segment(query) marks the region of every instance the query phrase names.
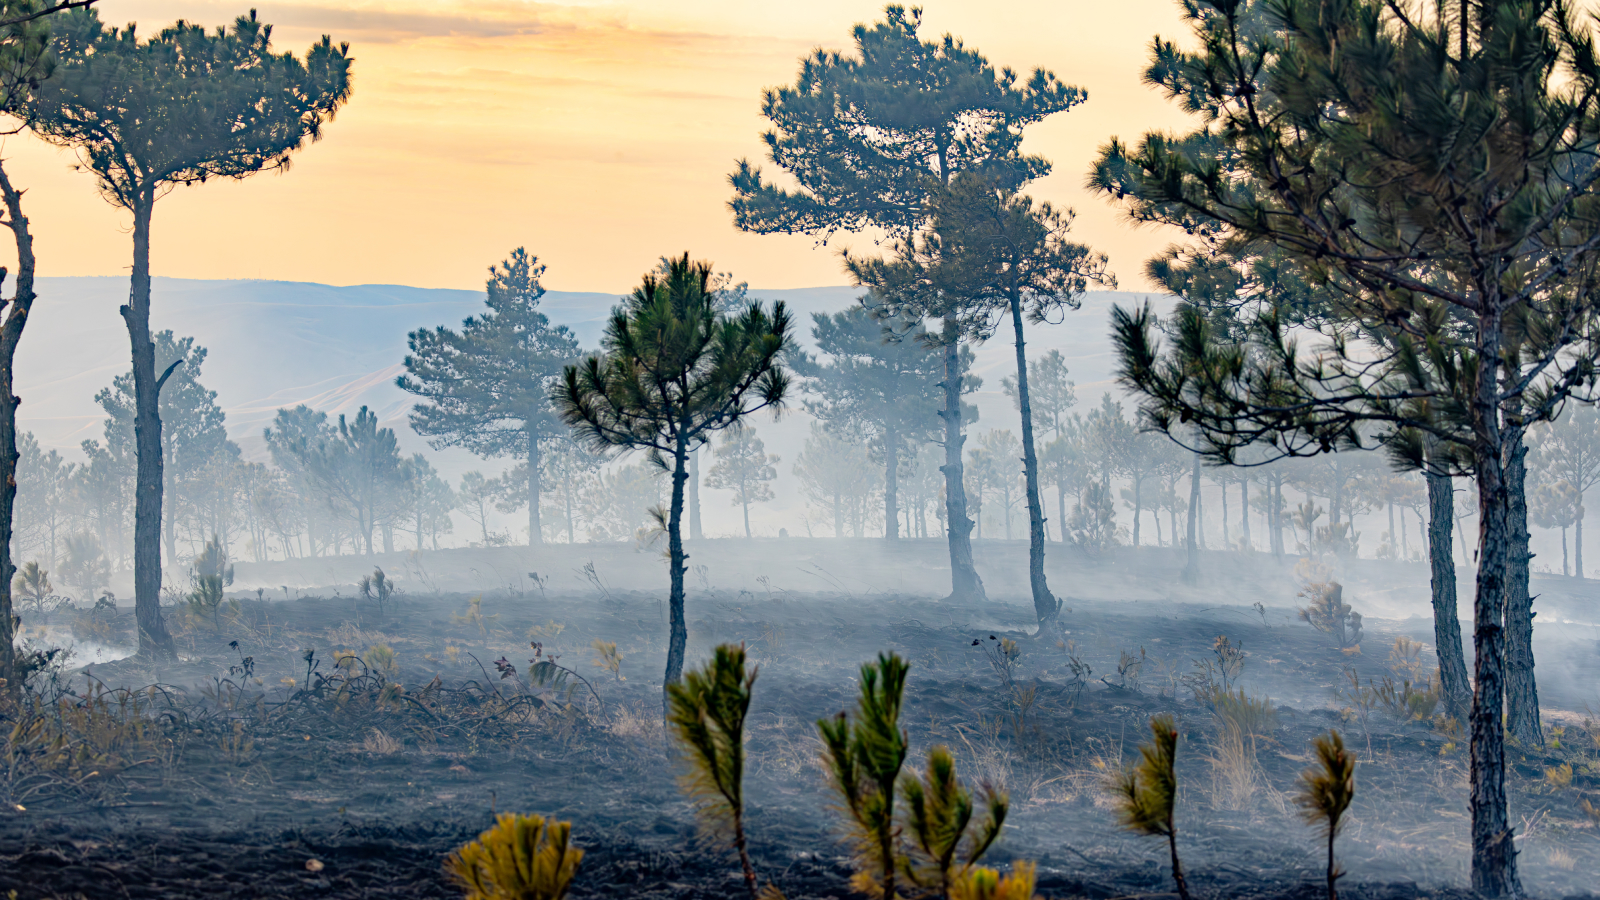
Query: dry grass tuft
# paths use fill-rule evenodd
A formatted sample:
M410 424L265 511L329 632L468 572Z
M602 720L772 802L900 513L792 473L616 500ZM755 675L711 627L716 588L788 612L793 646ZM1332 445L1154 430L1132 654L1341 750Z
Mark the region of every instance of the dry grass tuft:
M605 730L614 737L660 741L663 737L664 724L659 709L645 703L639 702L627 706L619 705L611 710L608 721L604 725Z
M363 749L369 753L377 755L391 755L398 752L403 748L400 742L380 729L375 727L369 731L362 744Z

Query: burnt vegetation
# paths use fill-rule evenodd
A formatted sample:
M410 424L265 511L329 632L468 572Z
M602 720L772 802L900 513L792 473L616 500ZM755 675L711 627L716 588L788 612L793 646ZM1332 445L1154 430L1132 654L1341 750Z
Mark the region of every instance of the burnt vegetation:
M1157 39L1145 79L1202 121L1197 131L1103 146L1088 185L1137 223L1177 226L1188 238L1145 266L1170 301L1109 308L1117 387L1080 411L1070 356L1026 344L1083 311L1092 289L1116 287L1106 255L1077 240L1073 213L1024 193L1052 164L1021 149L1026 131L1088 99L1049 71L1000 68L953 36L924 36L921 10L894 6L763 97L768 157L786 188L744 160L729 177L733 225L750 233L866 238L841 255L857 300L809 319L683 250L661 258L603 318L594 348L544 307L546 264L520 246L488 271L484 306L458 328L420 323L397 352L410 432L377 409L278 408L253 452L233 439L195 338L152 328L151 233L155 201L177 188L286 168L352 98L353 56L326 35L301 57L277 52L254 11L213 32L184 21L151 36L106 26L85 2L0 1L0 115L80 157L106 199L133 216L128 368L97 394L104 432L67 456L18 429L13 363L36 298L32 236L19 191L0 167L0 210L19 263L0 313L0 885L8 897L650 898L1032 900L1036 897L1491 898L1589 893L1600 852L1600 640L1583 553L1586 492L1600 485L1600 61L1590 23L1545 0L1417 7L1385 0L1197 0L1182 7L1195 51ZM1017 418L976 430L984 345L1009 339L998 390ZM458 459L401 451L414 438L507 467L443 475ZM1533 528L1561 557L1535 563Z

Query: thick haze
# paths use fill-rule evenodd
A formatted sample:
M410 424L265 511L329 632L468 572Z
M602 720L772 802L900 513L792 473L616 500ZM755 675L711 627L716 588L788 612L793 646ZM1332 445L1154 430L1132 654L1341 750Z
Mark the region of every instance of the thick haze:
M355 95L321 142L296 157L293 177L267 176L176 190L157 206L153 231L153 272L183 278L238 278L481 289L484 268L521 244L550 264L547 286L568 290L623 291L663 253L688 251L763 287L808 287L842 282L836 250L804 237L744 235L731 226L726 177L739 157L763 160L761 90L792 82L801 56L815 47L847 48L852 23L881 19L882 0L837 0L780 4L712 0L544 3L331 0L327 3L254 3L274 31L276 47L299 54L322 33L353 44ZM950 32L1021 75L1040 65L1090 92L1088 103L1030 128L1024 149L1053 160L1055 172L1031 187L1038 197L1077 209L1076 237L1108 253L1125 289L1144 290L1141 263L1168 242L1167 235L1128 228L1107 205L1080 189L1088 166L1101 142L1179 124L1172 106L1139 81L1152 35L1178 36L1177 7L1168 0L991 3L963 0L926 4L924 35ZM72 170L73 157L24 134L5 139L3 149L12 178L27 190L42 276L121 275L130 263L129 219L97 196L92 176ZM135 22L148 34L180 18L222 26L253 4L200 0L105 0L96 6L109 24Z

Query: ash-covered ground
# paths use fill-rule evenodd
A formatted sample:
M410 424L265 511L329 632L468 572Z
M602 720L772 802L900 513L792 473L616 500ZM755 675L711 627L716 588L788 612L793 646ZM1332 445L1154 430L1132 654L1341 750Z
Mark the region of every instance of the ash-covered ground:
M0 782L0 889L23 897L454 897L442 859L487 826L495 810L544 813L570 820L585 856L574 897L740 897L733 857L700 838L660 724L667 571L658 554L622 546L577 545L239 565L231 605L213 622L168 609L183 657L175 666L79 657L53 676L60 701L9 736ZM933 745L950 746L964 778L1008 791L1013 810L994 860L1037 859L1044 897L1122 897L1170 891L1165 844L1118 831L1106 778L1134 756L1152 714L1172 711L1181 723L1179 845L1194 888L1207 897L1309 896L1322 890L1322 846L1291 797L1314 736L1336 727L1359 752L1358 795L1339 847L1347 897L1467 896L1468 825L1465 739L1446 722L1397 708L1384 691L1434 667L1425 566L1360 560L1335 565L1346 601L1365 616L1360 652L1347 652L1297 618L1295 562L1260 554L1205 554L1199 585L1180 585L1178 552L1145 548L1092 557L1052 545L1048 575L1065 602L1064 633L1035 638L1023 543L985 542L977 560L993 600L967 606L938 600L948 578L942 541L906 541L893 548L796 539L691 544L688 664L697 665L717 643L742 641L761 668L749 730L749 821L756 868L793 898L847 897L849 869L819 765L815 720L854 707L859 664L891 650L912 662L904 719L914 767ZM1583 806L1600 802L1600 585L1536 575L1536 649L1549 746L1511 749L1511 792L1525 885L1539 897L1585 894L1600 866L1600 825ZM29 635L75 636L105 659L131 641L131 609L111 614L65 609L24 621ZM1274 707L1241 727L1198 697L1218 680ZM563 686L530 682L533 642L575 673ZM377 562L400 588L381 610L354 586ZM1011 671L993 661L1002 638L1021 648ZM1226 674L1218 639L1244 651L1242 666ZM621 668L609 669L597 644L615 644Z

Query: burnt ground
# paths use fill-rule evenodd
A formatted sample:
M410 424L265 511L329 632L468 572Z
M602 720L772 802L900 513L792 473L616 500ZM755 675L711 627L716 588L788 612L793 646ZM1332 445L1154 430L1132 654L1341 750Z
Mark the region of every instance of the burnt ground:
M8 738L0 786L0 889L24 897L457 897L440 864L502 811L539 812L570 820L585 855L574 897L741 897L733 859L699 838L660 727L660 680L665 638L661 592L615 590L600 582L591 589L503 590L482 595L408 592L379 607L348 595L241 601L212 623L169 609L184 661L157 669L130 659L57 672L40 683L61 698ZM1359 752L1358 796L1340 846L1344 897L1466 896L1468 820L1465 742L1449 722L1394 714L1370 691L1398 672L1389 652L1398 637L1433 643L1427 619L1368 619L1360 654L1346 653L1294 617L1289 597L1255 610L1226 589L1228 604L1075 596L1071 581L1056 579L1069 607L1062 635L1032 638L1031 611L1019 603L951 604L921 596L781 589L694 589L689 605L691 665L717 643L743 640L761 669L749 730L749 824L757 868L793 898L847 897L849 870L818 767L814 720L853 707L857 666L884 650L912 661L904 719L914 764L935 744L951 746L964 777L1009 791L1013 811L993 861L1037 859L1044 897L1126 897L1170 891L1164 844L1117 831L1105 777L1135 755L1152 713L1173 712L1181 722L1179 846L1196 893L1212 897L1320 897L1321 845L1299 818L1291 795L1313 737L1335 726ZM1562 737L1538 752L1512 747L1512 808L1528 889L1550 898L1586 893L1600 864L1600 826L1581 805L1600 802L1600 726L1577 714L1547 713ZM1252 697L1273 699L1275 714L1232 739L1216 711L1196 697L1221 635L1247 653L1236 685ZM35 621L111 644L128 640L131 610L112 619L64 610ZM588 681L541 687L528 681L532 640ZM1014 639L1021 650L1009 680L984 650ZM623 657L619 674L595 664L594 641L614 642ZM1592 646L1581 658L1540 663L1589 673L1597 666ZM518 671L501 679L493 662L503 657Z

